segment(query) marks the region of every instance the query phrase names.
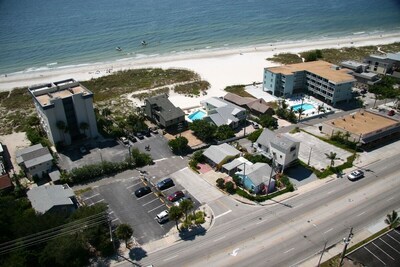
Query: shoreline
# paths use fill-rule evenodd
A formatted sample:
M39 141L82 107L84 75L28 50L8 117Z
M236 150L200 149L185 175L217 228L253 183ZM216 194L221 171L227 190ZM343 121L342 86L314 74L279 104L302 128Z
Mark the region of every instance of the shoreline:
M275 54L284 53L297 53L310 50L330 48L355 47L371 45L382 45L400 41L400 32L392 33L363 36L354 35L339 39L323 39L311 41L303 41L236 48L220 49L201 51L195 51L188 53L133 59L120 60L109 62L103 62L86 65L67 67L62 67L39 71L15 73L0 77L0 91L9 91L14 88L28 86L71 78L81 81L102 77L116 71L132 69L157 67L164 68L179 68L188 69L197 72L203 80L208 81L211 86L206 97L189 98L178 95L171 96L171 101L180 108L194 106L202 100L214 96L220 97L224 94L223 90L227 85L244 84L263 81L263 69L267 67L276 66L281 64L265 60Z

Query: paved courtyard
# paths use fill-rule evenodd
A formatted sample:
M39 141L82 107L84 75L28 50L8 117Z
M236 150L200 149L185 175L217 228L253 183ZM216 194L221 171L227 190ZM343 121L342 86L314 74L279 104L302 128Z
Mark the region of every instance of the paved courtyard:
M326 154L333 152L337 154L337 160L335 160L335 166L343 164L352 153L332 145L321 140L311 135L304 132L297 132L299 133L290 134L290 136L300 141L301 142L300 147L299 155L299 159L307 164L309 161L309 165L310 165L320 170L326 168L330 165L330 161L327 157Z

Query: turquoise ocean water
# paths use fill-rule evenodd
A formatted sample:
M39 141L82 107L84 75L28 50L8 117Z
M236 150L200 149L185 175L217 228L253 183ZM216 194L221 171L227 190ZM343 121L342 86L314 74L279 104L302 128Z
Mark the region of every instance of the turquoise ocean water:
M380 34L400 31L400 1L396 0L284 0L137 0L0 0L0 74L24 71L31 71L94 63L179 53L188 53L194 50L220 49L325 38L336 38L343 36ZM147 46L140 45L142 40L148 42ZM117 46L121 47L123 51L115 51Z

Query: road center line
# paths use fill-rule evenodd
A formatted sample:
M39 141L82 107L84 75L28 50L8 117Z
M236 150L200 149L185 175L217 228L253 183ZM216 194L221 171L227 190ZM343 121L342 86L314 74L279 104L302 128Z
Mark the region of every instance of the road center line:
M143 206L145 206L159 199L157 198L155 199L154 199L142 205Z
M262 220L258 222L257 221L256 225L260 224L264 222L266 222L266 220Z
M395 197L392 197L388 199L386 200L389 201L393 199Z
M364 214L365 214L365 211L361 213L356 216L360 216Z
M293 248L290 249L284 252L285 254L295 249Z
M149 213L165 205L163 204L162 204L157 207L153 209L148 211L148 213Z
M333 228L331 228L326 231L323 233L325 234L333 230Z
M177 257L179 255L175 255L173 256L165 259L162 261L167 261Z
M230 213L231 212L233 211L231 210L229 210L225 212L214 217L214 219L216 219Z
M221 240L225 238L227 236L222 236L224 237L221 237L217 239L214 240L214 242L220 241Z

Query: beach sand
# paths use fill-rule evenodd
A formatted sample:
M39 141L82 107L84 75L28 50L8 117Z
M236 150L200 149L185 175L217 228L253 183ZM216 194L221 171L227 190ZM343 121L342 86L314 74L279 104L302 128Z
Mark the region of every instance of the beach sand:
M130 59L105 63L100 63L91 65L60 68L35 72L8 74L10 75L0 77L0 91L5 91L17 87L30 86L36 84L52 82L69 78L73 78L79 81L83 81L103 76L108 74L108 70L115 71L137 68L155 67L168 68L182 68L192 70L200 74L201 78L208 81L211 85L207 95L193 98L191 98L172 93L169 98L175 105L184 108L188 108L198 106L201 100L214 96L218 97L226 94L223 90L227 85L244 84L250 84L254 82L263 82L263 68L279 65L279 64L265 60L275 54L287 52L294 53L298 53L304 51L317 49L386 44L392 43L400 40L400 33L364 36L354 36L345 38L280 44L264 46L250 47L231 49L224 49L212 51L198 51L191 53L186 53L173 55L135 59Z

